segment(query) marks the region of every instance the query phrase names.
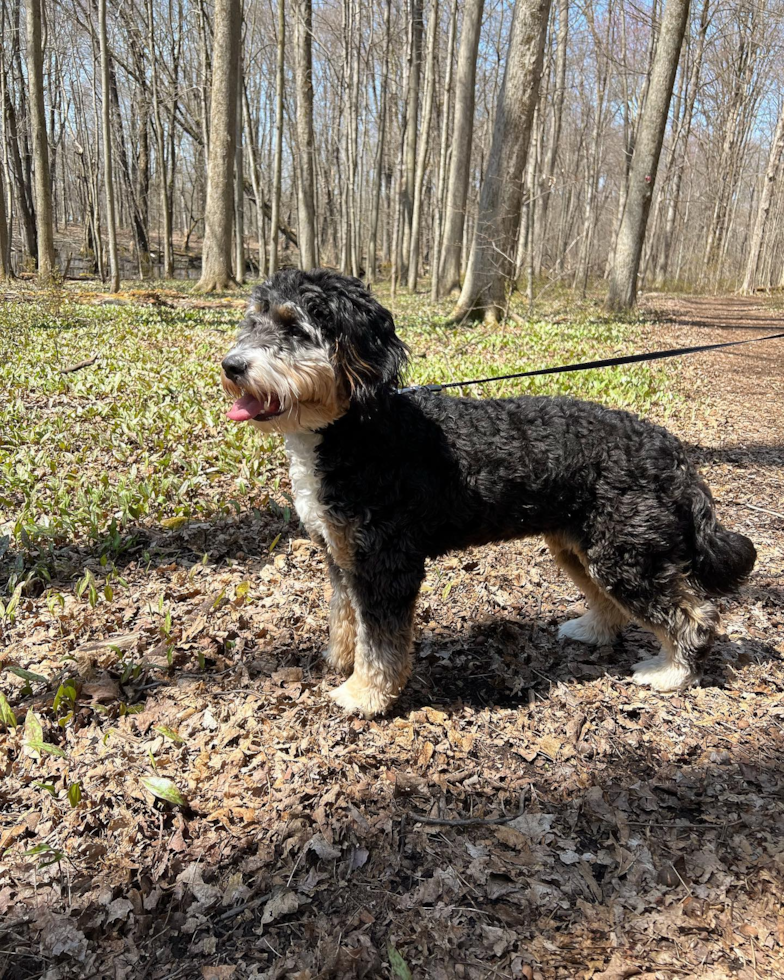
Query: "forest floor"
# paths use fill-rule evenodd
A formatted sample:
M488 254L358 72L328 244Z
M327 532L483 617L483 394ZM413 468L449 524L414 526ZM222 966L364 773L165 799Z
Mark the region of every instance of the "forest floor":
M418 613L414 676L392 715L372 721L343 717L325 694L339 681L319 660L327 635L323 563L293 517L281 447L225 422L217 368L243 304L233 297L198 301L177 289L139 287L110 302L78 286L36 294L22 286L6 295L0 326L0 779L0 979L81 978L363 978L624 980L629 977L761 980L784 975L784 340L642 366L507 386L501 391L564 391L635 409L667 425L686 441L713 489L721 519L755 540L759 563L742 594L722 602L723 626L701 686L673 696L632 686L629 666L655 647L652 638L631 627L614 646L595 650L556 640L557 627L582 600L536 540L450 555L430 565ZM591 306L553 299L522 338L520 328L446 330L438 311L410 297L393 304L402 334L415 352L414 379L440 380L636 350L745 338L783 329L784 317L768 299L655 296L637 318L619 324Z

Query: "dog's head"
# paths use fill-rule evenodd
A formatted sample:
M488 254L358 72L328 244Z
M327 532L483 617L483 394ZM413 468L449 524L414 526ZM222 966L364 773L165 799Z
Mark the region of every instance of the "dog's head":
M236 344L222 362L222 387L236 399L227 416L236 421L250 421L261 431L287 433L324 428L343 415L354 404L364 413L401 383L401 375L407 359L407 348L396 335L392 315L379 304L359 280L322 269L309 272L287 270L279 272L253 290L248 311L241 325Z

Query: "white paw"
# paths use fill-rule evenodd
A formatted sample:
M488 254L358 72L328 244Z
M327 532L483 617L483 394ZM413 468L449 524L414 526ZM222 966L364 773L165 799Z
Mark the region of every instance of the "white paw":
M583 615L575 619L567 621L560 626L558 632L558 637L563 640L572 640L594 645L601 645L612 643L618 633L614 628L610 627L592 612L589 611Z
M659 656L633 665L633 682L639 685L648 685L655 690L664 692L680 690L699 678L685 665L673 661L663 654Z
M329 693L330 697L349 714L360 714L367 718L384 713L396 699L394 695L371 686L362 681L354 674L340 686Z

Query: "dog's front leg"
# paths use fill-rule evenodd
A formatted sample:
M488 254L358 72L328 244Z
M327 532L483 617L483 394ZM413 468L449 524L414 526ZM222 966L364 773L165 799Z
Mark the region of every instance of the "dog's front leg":
M369 579L355 574L346 577L356 622L356 642L354 654L354 673L330 695L346 711L370 717L386 712L402 691L411 673L411 657L414 608L422 574L402 571L398 578L381 580L375 575Z
M329 644L323 655L330 666L344 674L350 674L354 664L357 628L354 608L352 604L345 572L330 558L328 558L329 571L331 587L329 629Z

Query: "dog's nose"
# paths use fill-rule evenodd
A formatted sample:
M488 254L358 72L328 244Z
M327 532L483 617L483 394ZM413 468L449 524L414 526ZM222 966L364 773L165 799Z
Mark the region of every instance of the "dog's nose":
M226 356L222 362L222 368L226 376L231 380L236 382L242 377L248 366L248 362L244 354L238 351L232 351Z

